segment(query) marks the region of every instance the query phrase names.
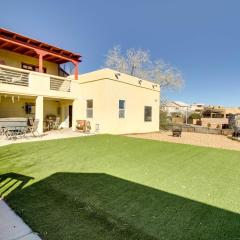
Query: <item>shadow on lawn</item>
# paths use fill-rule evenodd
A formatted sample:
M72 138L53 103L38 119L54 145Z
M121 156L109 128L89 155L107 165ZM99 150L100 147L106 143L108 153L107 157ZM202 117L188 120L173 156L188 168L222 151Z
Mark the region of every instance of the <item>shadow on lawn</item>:
M20 191L29 181L33 179L34 178L23 175L15 173L6 173L8 174L4 174L0 175L0 198L4 196L5 194L12 193L15 191Z
M85 239L89 240L94 239L100 240L125 239L137 240L144 239L166 239L170 240L183 239L219 239L239 239L240 235L240 215L221 209L181 197L105 174L86 173L56 173L32 185L21 190L10 193L7 197L8 202L24 219L34 230L39 232L43 239Z

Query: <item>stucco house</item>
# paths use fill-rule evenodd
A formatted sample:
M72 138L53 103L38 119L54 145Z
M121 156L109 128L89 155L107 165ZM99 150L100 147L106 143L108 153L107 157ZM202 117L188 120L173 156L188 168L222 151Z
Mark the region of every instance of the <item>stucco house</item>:
M180 114L185 115L188 110L189 112L189 104L179 101L171 101L173 102L168 102L165 107L165 111L170 115L173 113L182 113Z
M76 120L88 120L91 124L93 132L106 133L114 133L118 134L125 133L150 132L159 130L160 85L109 69L104 69L80 75L78 70L81 59L80 55L4 29L0 28L0 118L23 117L32 117L39 120L38 132L42 133L46 127L46 118L53 115L60 118L60 128L71 128L76 131ZM70 75L60 67L61 65L68 62L72 63L74 67L74 75Z

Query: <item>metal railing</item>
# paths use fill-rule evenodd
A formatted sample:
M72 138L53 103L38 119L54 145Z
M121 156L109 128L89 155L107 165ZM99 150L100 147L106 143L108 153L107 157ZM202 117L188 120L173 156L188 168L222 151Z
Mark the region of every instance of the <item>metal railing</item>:
M0 68L0 83L15 85L24 86L28 87L29 85L29 73L20 71L17 71L1 67Z
M71 80L66 79L62 78L54 77L50 77L50 90L61 91L66 92L70 92L71 90Z

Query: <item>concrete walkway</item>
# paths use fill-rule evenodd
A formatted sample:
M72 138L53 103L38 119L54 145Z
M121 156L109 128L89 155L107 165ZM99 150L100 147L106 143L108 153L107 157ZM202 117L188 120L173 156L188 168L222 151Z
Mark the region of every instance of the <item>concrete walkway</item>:
M30 229L30 227L25 224L20 217L15 214L13 210L9 207L3 199L0 199L0 240L41 240L41 238L35 233Z
M27 134L24 138L20 138L13 140L7 140L5 136L0 136L0 146L9 145L9 144L18 143L28 142L37 141L49 140L66 138L79 137L94 135L94 133L88 133L90 134L85 133L77 132L72 131L72 129L62 129L60 130L54 130L43 133L43 135L39 137L35 137L31 134Z

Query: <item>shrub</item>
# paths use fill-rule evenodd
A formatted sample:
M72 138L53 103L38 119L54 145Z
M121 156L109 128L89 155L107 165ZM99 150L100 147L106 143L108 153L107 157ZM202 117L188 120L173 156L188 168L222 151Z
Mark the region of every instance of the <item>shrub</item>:
M189 119L201 119L201 114L197 113L192 113L189 117Z
M160 111L160 129L164 129L166 130L168 129L170 124L169 125L169 120L167 112L163 111Z

